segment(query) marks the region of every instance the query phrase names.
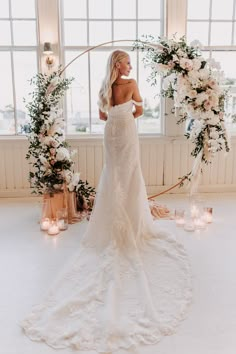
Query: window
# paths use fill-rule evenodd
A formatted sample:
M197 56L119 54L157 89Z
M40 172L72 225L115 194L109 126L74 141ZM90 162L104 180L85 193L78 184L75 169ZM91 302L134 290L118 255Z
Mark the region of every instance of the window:
M61 0L62 28L62 46L65 64L69 63L72 59L91 46L114 40L134 40L144 34L151 34L156 37L163 34L163 0L129 0L129 6L125 0L105 0L101 2L96 0ZM133 68L131 77L135 78L139 84L140 91L144 101L144 116L137 120L139 133L161 133L160 100L156 95L160 92L160 86L153 88L146 81L148 74L148 69L144 69L142 61L142 54L132 50L131 43L123 41L118 43L110 43L87 53L70 65L66 71L66 76L73 76L75 79L71 87L67 92L66 101L67 134L86 133L98 134L103 132L104 124L98 117L98 92L105 73L106 62L110 52L116 48L121 48L129 52Z
M232 132L236 132L236 65L235 67L236 53L235 47L236 41L236 20L235 16L236 0L224 0L223 5L221 1L215 0L188 0L187 31L187 38L190 43L193 40L198 39L204 46L203 53L207 59L209 57L213 58L220 63L225 75L225 79L223 84L225 88L229 88L231 96L227 105L227 111L232 114L231 118L226 118L227 124Z
M0 107L0 134L5 135L10 135L21 134L25 132L25 127L28 120L25 110L25 105L22 99L27 96L30 91L29 79L37 73L37 41L36 18L35 4L34 0L5 0L1 0L0 27L0 70L1 84Z

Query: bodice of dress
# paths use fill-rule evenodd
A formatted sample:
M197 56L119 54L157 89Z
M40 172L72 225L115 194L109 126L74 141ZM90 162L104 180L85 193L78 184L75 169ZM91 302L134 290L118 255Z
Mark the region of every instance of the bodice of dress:
M132 113L133 106L134 104L138 106L142 106L142 102L137 102L131 99L131 100L128 101L121 104L115 105L111 107L110 108L108 112L108 117L111 116L118 116L122 117L125 116L121 113Z

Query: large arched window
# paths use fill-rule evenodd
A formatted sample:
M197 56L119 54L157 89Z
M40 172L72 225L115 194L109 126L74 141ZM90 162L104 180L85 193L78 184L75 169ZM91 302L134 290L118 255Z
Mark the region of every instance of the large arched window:
M126 0L105 0L101 1L91 0L61 0L62 36L62 49L65 64L87 48L104 42L123 39L137 39L143 34L151 34L155 36L163 35L163 0L129 0L128 5ZM99 120L97 102L98 93L105 70L108 54L117 47L122 48L130 53L133 68L131 76L138 81L141 93L144 100L144 116L137 121L139 133L146 134L152 133L156 134L161 132L160 98L154 96L159 93L160 83L154 88L147 83L148 69L144 69L142 61L142 53L131 51L131 43L125 42L113 43L97 49L82 57L68 67L66 75L75 77L75 81L67 94L66 102L67 134L84 133L103 133L104 123Z
M28 120L25 111L25 106L22 97L26 97L30 91L29 79L37 73L37 56L37 33L36 8L34 0L1 0L0 25L0 70L1 84L0 107L0 134L5 135L13 135L23 133Z

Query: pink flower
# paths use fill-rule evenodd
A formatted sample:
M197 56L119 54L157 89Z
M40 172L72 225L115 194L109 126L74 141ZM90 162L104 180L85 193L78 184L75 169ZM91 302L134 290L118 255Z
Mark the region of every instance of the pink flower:
M56 149L54 148L50 148L50 153L51 155L55 155L56 153Z
M206 100L203 105L205 109L206 110L210 110L212 107L212 102L209 101L211 100Z
M51 165L54 165L56 162L56 160L52 159L50 162Z

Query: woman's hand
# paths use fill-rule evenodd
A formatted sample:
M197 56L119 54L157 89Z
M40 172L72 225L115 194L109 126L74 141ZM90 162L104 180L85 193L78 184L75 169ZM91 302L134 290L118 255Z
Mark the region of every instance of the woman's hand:
M107 119L107 113L103 112L99 109L99 119L106 121Z

